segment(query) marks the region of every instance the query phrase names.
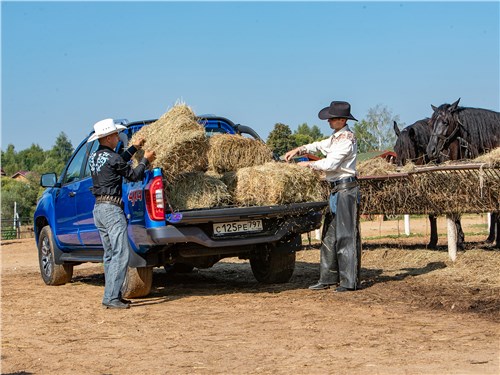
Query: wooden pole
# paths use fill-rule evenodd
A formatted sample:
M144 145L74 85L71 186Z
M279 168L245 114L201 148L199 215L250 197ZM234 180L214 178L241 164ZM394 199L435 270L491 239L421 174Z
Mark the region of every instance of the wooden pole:
M447 231L448 249L448 253L450 258L453 263L456 259L457 249L457 234L455 222L454 218L451 214L446 216L447 220Z

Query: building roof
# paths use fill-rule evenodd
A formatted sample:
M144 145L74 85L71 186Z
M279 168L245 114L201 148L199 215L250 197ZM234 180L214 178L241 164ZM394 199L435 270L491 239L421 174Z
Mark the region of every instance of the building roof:
M14 179L16 178L21 177L27 178L27 175L31 172L27 171L19 170L21 171L16 172L15 174L10 177Z

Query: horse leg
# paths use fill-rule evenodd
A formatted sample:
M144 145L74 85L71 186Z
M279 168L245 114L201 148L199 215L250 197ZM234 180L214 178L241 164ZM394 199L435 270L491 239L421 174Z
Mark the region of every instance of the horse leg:
M457 248L463 250L464 248L464 233L462 228L460 218L461 220L461 216L457 214L458 215L454 215L454 219L457 233Z
M498 214L497 212L493 212L491 213L490 222L489 234L485 242L488 243L493 243L495 240L495 236L496 222L498 218Z
M494 247L500 249L500 212L496 212L496 218L495 222L492 222L493 225L496 231L496 243Z
M430 229L430 241L428 245L428 248L435 249L437 246L438 239L437 226L437 220L436 216L432 215L429 215Z

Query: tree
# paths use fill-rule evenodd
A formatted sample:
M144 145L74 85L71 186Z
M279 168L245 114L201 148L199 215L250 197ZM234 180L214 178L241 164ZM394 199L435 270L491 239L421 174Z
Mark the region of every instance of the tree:
M395 135L393 131L393 121L399 122L399 116L393 116L391 111L385 106L378 104L373 108L369 108L366 120L367 124L367 128L373 135L375 137L378 150L392 149L395 142Z
M19 181L8 177L1 177L0 184L2 193L1 210L1 214L2 218L12 218L14 215L14 201L17 205L17 211L20 217L32 217L36 206L37 199L39 196L41 188L38 184L38 180L35 175L28 177L28 182Z
M31 171L33 168L35 166L43 163L46 158L46 153L40 146L36 144L32 144L30 147L17 153L16 159L20 165L21 170Z
M321 132L318 126L316 125L311 126L313 127L309 127L307 123L302 123L304 124L300 124L294 134L295 135L305 135L310 137L312 141L312 142L321 140L325 138L325 137Z
M2 151L1 155L2 167L7 175L7 176L11 176L12 175L21 169L19 164L17 162L17 155L15 150L15 146L13 144L9 144L6 151L4 152Z
M270 133L267 139L267 145L272 149L275 154L280 155L284 155L288 151L296 147L295 140L289 127L290 126L280 123L276 123L273 130Z
M358 149L358 153L362 153L374 150L378 147L377 139L369 130L369 125L367 121L363 119L355 124L354 123L353 130L356 137Z
M67 135L62 131L57 138L53 147L49 152L49 156L60 162L64 164L68 161L74 150L71 141L67 137Z

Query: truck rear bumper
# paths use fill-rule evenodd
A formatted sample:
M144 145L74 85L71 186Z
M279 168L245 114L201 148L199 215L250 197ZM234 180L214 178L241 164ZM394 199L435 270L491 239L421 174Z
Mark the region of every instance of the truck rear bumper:
M261 235L257 234L243 234L238 238L233 237L229 238L222 237L215 239L206 234L203 230L195 226L182 226L178 227L171 225L155 228L151 228L147 229L147 233L155 244L161 245L181 243L195 243L210 248L216 248L248 245L264 243L270 243L279 241L290 234L305 233L321 227L322 212L310 212L309 214L290 218L272 234Z

